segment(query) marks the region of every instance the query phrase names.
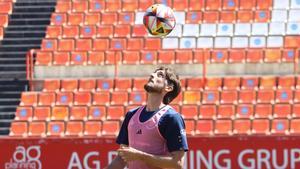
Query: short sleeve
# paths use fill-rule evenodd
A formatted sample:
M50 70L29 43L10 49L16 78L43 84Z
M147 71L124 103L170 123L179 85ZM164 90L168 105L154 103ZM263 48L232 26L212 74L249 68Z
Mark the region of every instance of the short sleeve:
M118 135L116 142L118 144L122 144L129 145L128 136L128 125L130 120L134 114L137 110L138 109L133 109L135 110L130 111L126 114L125 118L121 126L121 128Z

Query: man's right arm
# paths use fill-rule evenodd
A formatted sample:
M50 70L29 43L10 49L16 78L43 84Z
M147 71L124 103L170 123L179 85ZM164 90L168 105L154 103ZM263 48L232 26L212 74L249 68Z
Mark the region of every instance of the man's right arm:
M104 169L124 169L125 165L126 167L126 162L120 157L122 156L117 155L116 158L112 159L114 160ZM128 145L124 145L122 144L121 143L120 148L127 146Z

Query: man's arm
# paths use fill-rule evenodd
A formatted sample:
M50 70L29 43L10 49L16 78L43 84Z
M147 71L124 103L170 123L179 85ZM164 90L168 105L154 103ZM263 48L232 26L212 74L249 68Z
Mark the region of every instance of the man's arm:
M172 152L170 156L162 156L150 154L140 151L130 147L125 147L118 150L120 155L124 161L129 162L129 161L138 160L142 161L148 164L149 165L162 168L168 168L181 169L183 168L184 158L184 151L176 151Z
M120 155L118 154L113 160L105 169L124 169L125 165L126 167L126 162L122 159ZM120 145L120 148L124 147L128 147L125 145Z

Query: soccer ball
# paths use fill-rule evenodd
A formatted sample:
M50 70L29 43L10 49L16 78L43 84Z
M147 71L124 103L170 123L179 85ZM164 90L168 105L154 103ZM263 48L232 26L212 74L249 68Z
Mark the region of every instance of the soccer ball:
M154 36L158 36L162 37L168 35L174 28L176 23L175 19L174 14L171 8L162 4L155 4L151 6L146 10L146 11L143 18L143 22L146 28L150 34Z

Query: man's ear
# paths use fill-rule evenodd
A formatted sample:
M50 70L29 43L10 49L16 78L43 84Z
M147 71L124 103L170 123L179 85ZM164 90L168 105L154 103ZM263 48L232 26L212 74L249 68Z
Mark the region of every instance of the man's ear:
M173 85L167 85L165 88L166 91L169 92L173 90L174 89Z

